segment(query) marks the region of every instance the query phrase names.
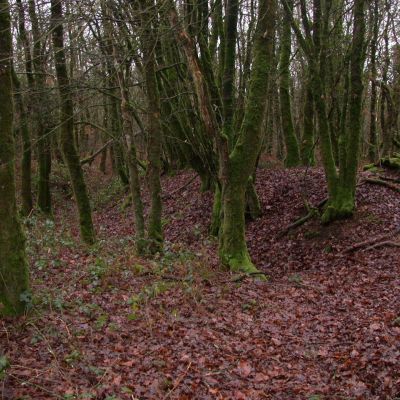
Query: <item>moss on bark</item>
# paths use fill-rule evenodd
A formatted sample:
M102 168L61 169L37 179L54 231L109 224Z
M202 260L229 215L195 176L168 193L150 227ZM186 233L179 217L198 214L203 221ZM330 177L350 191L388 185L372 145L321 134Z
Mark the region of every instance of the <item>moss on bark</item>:
M95 235L92 221L90 201L89 200L79 157L75 146L74 139L73 105L70 90L65 55L63 39L63 24L62 6L60 0L51 0L51 10L53 30L52 32L56 66L56 71L61 103L61 145L63 154L68 170L74 194L78 209L81 237L84 242L88 244L93 244L95 240Z
M246 203L245 194L249 179L254 170L262 141L261 127L265 110L268 93L267 89L272 55L272 47L275 22L276 1L264 0L260 2L259 14L254 45L254 54L249 93L244 117L237 142L229 157L227 175L223 181L223 196L222 200L223 212L223 220L220 232L220 242L219 251L221 262L231 269L236 271L240 270L247 273L258 271L252 263L247 248L245 236L245 207Z
M163 245L162 212L161 185L160 177L161 171L161 156L162 136L161 117L160 98L156 74L156 60L154 50L157 42L157 38L155 34L157 27L157 16L154 3L154 0L145 0L141 6L141 12L143 35L143 39L144 73L146 81L146 91L148 102L148 111L149 115L148 126L148 160L149 162L147 172L151 202L148 225L149 252L154 253L162 250Z
M9 7L8 1L0 0L0 105L0 222L0 315L19 315L24 312L26 305L24 298L29 289L28 269L25 254L25 240L18 217L15 195L15 180L14 165L15 159L13 137L13 112L11 66L12 44L11 39Z
M280 80L279 84L280 102L280 107L283 133L286 149L285 167L294 167L300 165L300 154L298 142L294 129L292 116L290 94L290 65L291 43L291 35L290 16L285 13L283 17L282 25L280 57L279 72ZM289 10L293 13L293 0L288 0L287 3Z

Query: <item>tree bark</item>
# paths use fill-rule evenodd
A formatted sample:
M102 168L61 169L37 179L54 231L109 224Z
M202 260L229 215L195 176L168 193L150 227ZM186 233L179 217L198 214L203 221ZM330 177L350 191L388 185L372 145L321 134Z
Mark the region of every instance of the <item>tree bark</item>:
M29 287L28 268L25 253L25 240L18 216L15 193L15 176L14 167L15 159L13 135L12 63L12 44L9 7L8 0L0 0L0 105L0 222L0 315L21 315L25 310Z
M140 3L142 16L143 44L143 60L144 74L146 82L146 89L148 104L148 165L147 173L151 202L148 225L149 252L154 253L161 250L163 241L162 220L162 210L161 187L160 175L161 173L161 156L162 136L160 98L156 74L156 63L155 50L157 41L155 24L157 24L157 13L154 11L155 7L154 0L146 0Z
M280 59L279 70L279 82L280 108L283 132L286 149L285 167L297 167L300 163L300 155L298 141L294 130L291 106L290 91L290 66L291 44L291 29L290 16L284 13L282 23ZM293 0L287 0L289 12L293 13Z
M50 134L52 122L49 111L50 105L49 93L47 91L45 79L46 74L44 52L42 45L44 36L40 31L36 8L35 0L29 0L29 14L32 27L33 49L33 67L35 75L35 93L32 100L34 115L38 130L37 138L38 160L38 196L37 201L39 209L46 214L51 214L52 210L51 194L50 189L50 179L52 163L51 156L51 147Z
M221 262L236 271L240 270L247 273L257 271L250 258L247 247L245 236L245 194L248 181L254 171L262 140L261 126L264 119L268 93L268 84L273 52L273 40L275 27L276 5L275 0L261 0L259 6L259 13L254 43L253 64L248 95L244 117L238 139L233 150L230 154L227 167L227 178L222 180L223 186L222 192L223 216L223 221L221 229L219 250Z
M78 209L81 236L83 241L88 244L93 244L95 240L95 235L92 221L90 201L89 200L78 153L75 147L74 139L73 105L71 96L66 64L63 35L63 23L62 4L61 0L51 0L51 11L53 32L52 32L57 78L61 104L61 145L63 154L68 170Z

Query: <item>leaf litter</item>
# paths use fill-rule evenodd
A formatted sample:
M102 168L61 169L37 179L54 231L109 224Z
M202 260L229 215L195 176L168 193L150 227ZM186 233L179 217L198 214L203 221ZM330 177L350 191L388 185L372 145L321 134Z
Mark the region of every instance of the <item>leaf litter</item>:
M99 240L93 249L87 249L79 244L72 203L56 193L55 224L34 216L28 223L28 248L34 292L33 307L28 315L16 321L0 320L0 353L9 363L0 382L0 398L7 399L363 399L395 399L400 397L400 253L398 248L388 247L346 253L346 249L358 243L396 230L400 223L400 204L398 194L386 188L361 184L357 194L357 212L355 218L323 227L315 219L279 238L283 228L305 214L304 197L312 204L317 204L326 196L323 173L320 169L298 170L260 170L256 179L264 214L260 219L248 223L247 238L251 255L258 267L270 277L266 283L247 278L235 283L218 264L216 253L217 241L207 236L213 194L200 192L200 183L197 179L184 186L193 176L186 172L163 179L163 193L175 193L164 202L165 253L149 261L134 256L133 210L120 208L125 194L121 191L109 201L101 201L95 208L94 217ZM104 178L92 171L88 178L94 192L99 187L98 180Z

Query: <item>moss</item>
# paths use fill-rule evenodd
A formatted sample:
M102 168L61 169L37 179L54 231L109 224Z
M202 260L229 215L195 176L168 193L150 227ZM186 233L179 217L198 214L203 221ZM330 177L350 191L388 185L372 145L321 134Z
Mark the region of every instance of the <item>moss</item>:
M384 166L394 169L400 169L400 158L396 157L384 157L386 158L382 158L381 163Z
M262 211L260 203L252 177L250 177L247 185L246 192L246 217L250 219L251 220L255 220L262 216Z
M222 202L221 191L218 185L216 185L214 196L213 207L212 211L210 229L210 233L211 235L216 237L218 236L221 224L221 218Z
M15 193L15 179L14 164L15 160L13 136L13 112L11 70L11 61L12 47L8 1L0 0L0 48L0 168L0 277L0 315L18 315L24 312L26 304L25 300L29 290L29 283L28 268L25 256L25 240L17 213Z
M8 218L7 224L3 224L0 234L0 252L2 256L0 263L0 272L1 276L0 285L0 315L10 316L23 314L27 306L26 298L29 292L29 277L25 252L25 239L18 220L16 216L13 218Z
M51 10L53 29L52 33L56 67L56 72L61 103L61 146L63 154L68 170L78 210L81 237L84 242L92 245L95 241L95 236L91 212L91 207L87 192L86 186L80 161L75 144L73 133L74 133L73 107L67 70L64 47L63 38L62 13L62 6L60 2L53 0L51 3Z
M280 102L280 107L283 133L286 147L286 153L285 166L290 168L300 165L300 155L298 142L294 130L291 108L291 102L289 90L290 86L290 65L291 43L291 33L290 16L285 13L283 17L282 26L280 57L279 72L280 80L279 84ZM289 1L287 2L289 10L293 13L293 1Z
M354 195L351 189L345 190L340 190L337 195L333 199L329 201L321 219L323 224L327 224L333 221L343 219L349 218L353 216L355 208L355 202Z
M378 171L378 167L373 163L372 164L368 164L363 167L364 172L365 171L376 172Z
M254 45L253 67L251 76L249 93L244 117L237 142L229 158L229 170L228 175L223 183L223 194L222 198L223 214L223 220L220 232L219 254L222 263L235 271L242 271L247 273L258 271L250 260L245 237L245 207L246 201L245 194L249 179L255 168L256 163L262 139L261 128L268 92L267 87L269 75L272 50L274 26L275 22L273 16L275 12L276 2L264 0L260 2L258 23Z
M146 91L148 103L148 113L149 117L148 126L148 144L147 151L149 163L147 173L151 203L149 217L148 229L149 251L153 253L160 251L163 245L162 212L161 187L160 177L161 171L161 157L163 133L161 122L161 114L160 97L157 80L156 71L156 62L154 50L157 44L157 39L154 29L152 29L152 21L157 19L155 14L156 10L153 0L145 0L141 6L141 22L143 30L143 40L142 44L144 61L144 72L146 83Z

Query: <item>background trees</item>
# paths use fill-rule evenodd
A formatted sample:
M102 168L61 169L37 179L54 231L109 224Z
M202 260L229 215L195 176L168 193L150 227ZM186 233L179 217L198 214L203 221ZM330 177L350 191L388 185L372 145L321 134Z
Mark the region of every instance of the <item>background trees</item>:
M257 167L271 159L283 161L287 167L324 165L329 199L321 220L328 222L354 214L357 170L365 158L375 163L395 157L399 146L400 58L398 38L399 14L397 0L276 1L272 0L217 0L107 1L64 1L16 0L11 2L14 40L13 78L16 107L17 154L20 159L22 210L25 215L32 211L32 192L40 210L51 216L51 168L67 165L76 200L82 237L89 244L95 240L83 171L93 164L104 172L112 168L124 186L130 187L134 206L138 250L161 251L163 241L161 175L175 170L190 169L201 177L203 191L212 190L215 196L211 233L219 236L221 261L235 269L253 270L246 250L245 220L257 218L261 211L254 187ZM142 197L148 191L150 195L150 210L147 215ZM31 171L37 176L31 185Z

